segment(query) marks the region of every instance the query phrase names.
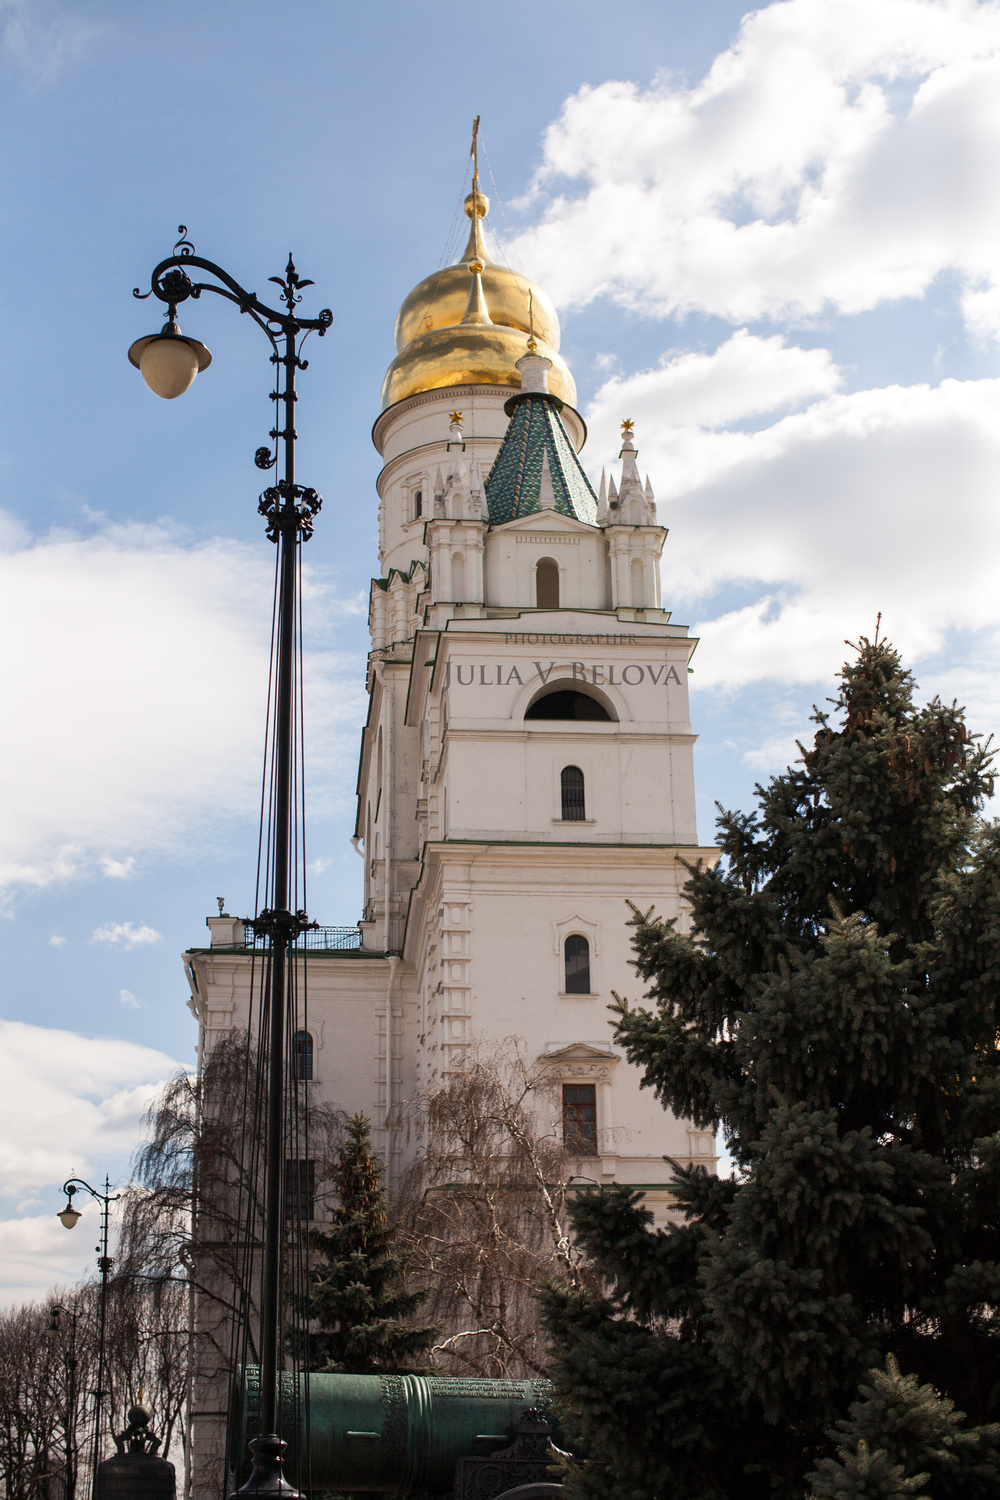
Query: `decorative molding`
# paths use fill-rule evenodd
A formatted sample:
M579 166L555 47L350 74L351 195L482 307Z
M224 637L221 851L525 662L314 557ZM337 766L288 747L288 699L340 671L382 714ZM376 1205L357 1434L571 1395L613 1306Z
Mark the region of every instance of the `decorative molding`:
M553 920L552 925L554 941L553 950L556 955L561 956L565 937L577 931L588 938L594 956L600 955L600 923L576 913L559 921Z
M541 1054L537 1060L541 1066L555 1070L562 1074L576 1077L585 1076L607 1078L612 1070L621 1060L620 1056L611 1051L583 1042L578 1042Z

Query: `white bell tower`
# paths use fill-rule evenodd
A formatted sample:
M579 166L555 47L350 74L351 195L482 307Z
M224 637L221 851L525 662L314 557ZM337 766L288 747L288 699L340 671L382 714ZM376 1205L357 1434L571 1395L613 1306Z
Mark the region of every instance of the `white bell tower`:
M365 945L396 956L393 1003L394 1100L442 1085L475 1046L516 1037L565 1097L567 1125L587 1159L585 1176L649 1185L654 1202L666 1202L664 1155L713 1163L714 1141L664 1113L614 1046L607 1008L614 990L635 996L626 901L684 920L680 897L688 861L717 857L697 844L687 666L695 643L662 606L659 560L665 538L649 483L640 480L631 422L623 422L620 475L595 493L577 457L586 435L570 373L558 353L558 319L542 291L487 259L478 226L485 202L475 186L465 206L473 225L464 260L420 285L405 302L396 329L426 328L402 344L387 378L374 440L386 463L378 480L382 573L371 588L370 714L363 741L356 836L365 853ZM449 325L440 320L442 299L466 310Z
M527 1060L547 1074L583 1178L640 1185L661 1213L669 1203L665 1157L714 1165L714 1139L665 1113L615 1046L607 1007L614 990L636 998L642 991L631 968L627 901L686 922L680 894L690 862L717 858L697 842L687 667L696 643L662 604L659 560L665 537L648 480L640 479L631 422L622 422L621 470L595 492L577 457L587 436L572 375L559 354L559 318L542 289L489 257L481 226L489 205L475 178L466 205L471 231L461 260L421 281L403 303L373 439L385 463L379 476L379 573L370 587L369 715L362 735L355 844L364 861L364 911L357 927L308 934L309 1035L300 1043L316 1097L370 1116L392 1180L414 1147L393 1125L397 1106L443 1084L475 1048L516 1038ZM246 1024L252 931L233 919L212 919L212 946L185 954L203 1057L224 1030Z

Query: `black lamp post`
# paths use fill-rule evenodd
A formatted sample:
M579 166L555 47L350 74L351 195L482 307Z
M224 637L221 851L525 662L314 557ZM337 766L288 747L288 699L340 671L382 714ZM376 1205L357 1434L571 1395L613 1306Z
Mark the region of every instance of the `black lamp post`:
M67 1376L66 1387L66 1416L65 1421L64 1468L65 1500L75 1500L77 1462L76 1444L77 1361L76 1344L78 1313L73 1309L69 1309L53 1303L50 1307L51 1322L45 1333L54 1339L61 1334L60 1315L70 1319L70 1329L66 1363Z
M261 494L258 510L265 517L267 538L279 545L273 849L269 905L255 917L255 930L266 933L270 950L263 1263L261 1301L260 1437L254 1445L254 1472L245 1489L250 1492L273 1491L296 1494L281 1476L277 1418L278 1348L283 1261L283 1109L285 1094L284 1036L287 988L296 939L312 925L304 911L289 908L294 762L294 648L297 608L297 565L300 544L312 535L314 519L322 504L318 493L295 482L295 371L308 367L300 349L311 331L323 336L333 321L328 308L309 320L296 312L301 289L314 283L300 279L290 255L284 276L268 278L280 287L284 311L267 306L214 263L196 255L182 225L174 253L153 269L149 293L134 292L135 297L155 296L167 305L167 321L161 332L135 341L128 354L154 393L171 400L187 389L212 358L205 346L181 333L176 318L178 303L210 291L231 301L263 330L272 347L271 362L284 372L271 398L283 406L283 425L270 430L277 449L257 448L254 462L264 471L278 464L278 442L283 446L283 476ZM194 268L208 273L220 283L193 281L188 272Z
M96 1388L94 1394L94 1430L92 1488L96 1500L98 1466L100 1459L101 1423L104 1388L107 1296L108 1280L113 1261L108 1252L109 1207L120 1195L110 1195L110 1182L106 1175L103 1194L82 1179L72 1177L62 1186L67 1198L66 1206L57 1216L67 1229L73 1229L83 1215L74 1207L73 1199L80 1187L84 1188L101 1206L101 1239L97 1247L101 1286L99 1310L98 1364Z

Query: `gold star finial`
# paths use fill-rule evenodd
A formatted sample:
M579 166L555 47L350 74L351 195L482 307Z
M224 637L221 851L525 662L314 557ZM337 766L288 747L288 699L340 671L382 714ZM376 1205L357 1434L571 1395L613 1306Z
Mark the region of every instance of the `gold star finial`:
M634 428L634 423L633 419L624 419L621 423L621 431L624 437L631 436Z
M462 411L455 410L448 415L451 423L459 426L463 426L464 418Z

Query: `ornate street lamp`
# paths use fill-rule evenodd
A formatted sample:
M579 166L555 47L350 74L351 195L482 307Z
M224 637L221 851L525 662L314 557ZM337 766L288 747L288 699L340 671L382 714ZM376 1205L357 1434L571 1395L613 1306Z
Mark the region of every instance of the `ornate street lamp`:
M103 1194L82 1179L72 1177L62 1186L67 1199L65 1207L56 1215L67 1229L73 1229L83 1215L74 1207L73 1198L82 1186L101 1206L101 1243L96 1247L101 1281L99 1313L98 1364L96 1388L94 1394L94 1430L92 1488L96 1500L98 1466L100 1458L101 1434L101 1417L104 1391L106 1320L108 1280L113 1261L108 1252L109 1205L121 1195L110 1195L110 1182L106 1175Z
M168 400L184 392L212 359L206 347L179 331L177 305L211 291L233 303L262 329L272 347L271 362L284 373L271 397L283 408L283 421L269 432L276 448L259 447L254 455L257 467L266 471L278 463L279 443L283 450L283 476L262 493L257 510L265 517L267 538L279 545L278 576L273 811L270 847L273 852L268 905L254 918L254 931L266 934L270 954L268 989L262 1014L268 1017L267 1079L263 1257L261 1285L260 1385L260 1435L252 1445L255 1469L243 1492L297 1494L281 1475L281 1453L285 1446L277 1436L279 1331L283 1277L285 1032L289 976L293 973L294 945L301 934L313 926L304 910L292 911L290 869L293 841L295 644L299 546L312 535L314 519L323 502L315 490L298 485L295 472L296 371L308 367L301 357L302 344L312 331L322 337L333 322L329 308L308 320L297 313L302 289L314 283L299 278L291 254L283 277L268 278L279 286L284 310L270 308L214 263L197 255L183 225L172 254L152 271L150 292L133 291L136 297L154 296L167 305L167 321L161 332L135 341L128 356L155 393ZM216 280L195 282L189 273L196 267Z
M77 1462L76 1428L77 1376L76 1342L78 1315L76 1310L66 1308L58 1304L51 1304L50 1309L51 1320L46 1333L53 1341L61 1335L60 1315L70 1319L70 1329L66 1361L66 1407L64 1457L64 1500L75 1500ZM70 1208L59 1215L65 1224L64 1214L71 1213L76 1217L65 1227L72 1227L80 1215Z

